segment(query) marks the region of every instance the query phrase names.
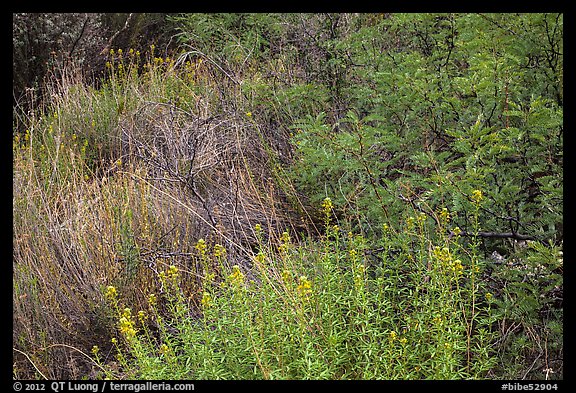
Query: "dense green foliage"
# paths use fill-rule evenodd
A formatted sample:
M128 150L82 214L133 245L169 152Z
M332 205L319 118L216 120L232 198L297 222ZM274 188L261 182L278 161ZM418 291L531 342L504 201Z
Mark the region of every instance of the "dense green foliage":
M546 379L563 377L563 14L198 14L129 16L123 30L121 13L90 19L129 35L105 51L103 78L92 87L75 65L61 62L43 88L47 98L29 114L15 106L14 167L14 375L20 376L169 379ZM169 45L136 45L138 32L153 23L160 37L176 31ZM15 50L29 46L15 33ZM15 15L15 30L30 16ZM66 346L82 353L81 360L63 350ZM37 67L30 61L14 68ZM69 363L68 371L55 366Z
M316 116L297 125L303 132L295 139L302 157L298 164L298 172L308 175L299 180L307 195L335 194L340 202L365 213L360 215L370 223L385 217L384 205L395 218L408 202L428 205L432 210L442 205L450 209L463 231L469 226L463 199L472 189L481 189L491 203L482 218L482 229L486 231L524 233L541 240L557 242L562 240L562 108L555 77L552 87L547 75L557 70L542 67L537 74L527 63L532 58L538 58L555 49L537 46L542 40L532 36L520 42L504 29L474 16L427 16L385 21L370 29L366 28L349 38L347 59L364 67L350 67L351 85L344 94L351 100L349 114L335 123ZM383 50L388 37L381 34L382 29L409 42L407 50L397 53ZM540 16L523 19L525 24L532 23L535 31L544 23ZM366 41L375 47L373 51L366 51ZM507 50L526 47L523 53Z
M178 269L174 265L159 273L169 313L165 317L158 311L156 295L152 295L146 307L134 318L132 310L119 304L115 287L108 287L106 293L119 321L119 331L126 344L120 358L126 378L165 379L456 379L483 378L496 363L488 348L494 334L490 332L492 295L487 292L476 276L482 269L477 254L467 254L457 241L445 240L441 247L428 244L426 231L431 229L422 216L414 223L406 223L406 243L415 242L417 250L404 249L401 257L376 264L366 253L366 239L331 224L332 202L328 198L322 203L326 229L323 239L308 244L294 245L288 232L282 233L277 250L272 250L261 243L254 259L250 280L237 264L228 269L223 264L225 249L217 243L211 252L201 238L196 246L204 271L200 304L202 318L193 318L181 289ZM145 322L149 316L159 328L158 334L153 334ZM384 246L391 245L386 235L381 241ZM262 240L262 229L257 227L257 237ZM112 379L118 376L109 370L106 375Z

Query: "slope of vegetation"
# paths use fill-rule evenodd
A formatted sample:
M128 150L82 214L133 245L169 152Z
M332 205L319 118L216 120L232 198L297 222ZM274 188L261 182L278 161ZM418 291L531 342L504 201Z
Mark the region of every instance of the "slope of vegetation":
M40 66L15 53L14 68L30 71L37 79L15 80L13 158L13 378L214 379L563 379L563 14L529 14L135 14L14 16L14 48L23 52L47 37L44 29L22 34L23 21L42 21L42 26L67 25L79 38L64 37L82 56L43 53L53 63L42 82L37 81ZM106 43L90 34L105 28L118 31ZM158 32L154 41L142 31Z

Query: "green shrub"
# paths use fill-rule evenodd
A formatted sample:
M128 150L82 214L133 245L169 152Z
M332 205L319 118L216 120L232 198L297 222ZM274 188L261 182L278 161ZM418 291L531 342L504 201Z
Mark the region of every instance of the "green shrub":
M435 230L433 223L422 216L407 220L402 240L405 246L395 258L383 252L373 261L365 238L332 224L332 201L326 198L322 207L326 228L322 242L294 243L288 232L284 232L276 250L261 246L253 259L251 270L226 264L225 249L216 243L211 251L202 239L197 245L198 257L204 266L201 292L189 300L180 289L180 269L174 265L159 274L162 292L150 294L149 306L137 311L118 302L115 287L109 286L107 291L118 326L118 336L113 339L121 366L119 374L108 369L107 376L112 378L177 379L440 379L484 378L495 362L489 346L495 334L489 330L492 321L490 296L480 279L485 265L474 247L464 249L459 239L444 238L441 244L432 242L427 233ZM381 240L382 249L387 250L393 243L388 232ZM448 226L449 217L445 212L441 221ZM261 228L256 227L258 238L262 236Z

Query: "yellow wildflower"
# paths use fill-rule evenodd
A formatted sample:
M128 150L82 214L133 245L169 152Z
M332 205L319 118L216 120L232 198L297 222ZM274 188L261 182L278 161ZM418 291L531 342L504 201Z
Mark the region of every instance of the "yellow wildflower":
M406 223L407 229L412 229L414 226L415 218L413 216L409 216L411 217L406 218Z
M453 264L453 268L454 272L458 275L461 275L463 272L464 267L463 266L460 259L456 259Z
M424 222L426 218L426 214L424 212L420 212L416 218L417 222L420 223Z
M299 279L299 284L297 288L297 291L300 296L305 299L308 299L309 295L312 293L311 284L311 283L306 276L301 276Z
M130 315L130 309L125 309L125 311L119 322L119 329L121 334L125 335L128 339L133 337L136 335L136 331L133 326L133 324L129 315Z
M232 273L229 277L230 281L233 286L238 287L244 282L244 275L242 274L238 265L234 265L232 268Z
M360 263L355 267L354 278L354 284L356 289L359 290L363 287L363 285L365 274L365 267L364 265Z
M329 214L333 207L333 205L331 199L332 198L326 197L323 201L321 207L322 205L323 211L327 214Z
M290 242L290 237L288 231L284 231L282 234L280 239L282 243L287 244Z
M448 222L450 219L450 215L447 208L443 207L441 211L439 217L440 215L440 219L444 222Z
M117 291L115 287L113 286L108 286L106 289L105 297L108 299L113 300L115 299L117 295Z
M207 292L204 292L201 301L201 303L204 308L209 308L212 302L212 299L211 295Z
M291 278L291 273L290 271L285 269L284 271L283 269L281 276L282 274L282 279L286 284L290 282Z
M258 263L263 264L265 260L266 256L265 255L261 250L255 257L255 259Z
M201 238L201 240L200 238L195 246L195 247L200 253L203 257L205 255L207 247L205 240Z
M478 204L482 201L483 197L483 194L481 190L474 190L472 193L472 200L477 204Z
M219 244L215 244L214 247L214 256L217 257L225 256L226 255L226 251L225 247Z
M148 301L149 305L153 307L155 304L156 306L157 299L155 294L150 294L148 297Z
M125 308L124 309L122 315L125 318L130 319L131 317L131 309L127 307Z

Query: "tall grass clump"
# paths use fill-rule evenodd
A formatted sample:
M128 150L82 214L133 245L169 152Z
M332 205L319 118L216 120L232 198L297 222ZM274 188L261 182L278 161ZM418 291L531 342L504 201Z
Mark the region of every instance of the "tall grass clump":
M103 287L113 284L122 295L122 300L134 304L146 304L148 293L157 288L159 272L173 265L179 266L183 289L189 297L197 293L200 263L193 246L201 238L225 244L231 261L241 266L247 263L251 244L257 244L253 228L256 222L273 232L277 226L288 221L290 209L279 197L283 191L272 183L272 155L249 112L248 103L234 96L228 98L242 104L233 109L212 89L218 82L208 66L192 60L177 64L175 59L156 56L153 47L147 55L132 51L111 50L108 55L107 78L99 89L88 86L72 63L58 73L63 77L47 82L51 103L28 118L26 133L15 133L13 140L13 230L14 376L19 377L65 379L91 375L94 364L86 355L95 343L103 347L109 343L112 320L105 310Z
M104 376L114 378L173 379L457 379L484 378L494 363L490 350L491 296L479 282L483 267L474 246L463 248L460 239L441 238L432 243L429 232L433 227L423 216L407 217L405 247L395 258L388 252L395 242L390 234L383 237L380 257L373 258L363 235L347 232L332 221L332 201L327 197L321 206L324 216L325 232L320 242L296 241L288 231L283 232L274 250L261 242L253 257L251 269L226 263L226 249L217 243L210 248L203 239L196 244L196 251L203 262L201 294L194 301L186 298L181 288L182 280L180 268L174 264L159 273L161 287L149 295L149 303L140 309L118 302L115 287L108 287L107 296L117 325L116 336L112 338L121 366L119 371L108 368ZM449 225L449 213L442 211L439 223ZM262 240L262 227L256 226L257 237ZM475 203L481 204L481 194L475 193ZM446 228L435 228L442 234Z

